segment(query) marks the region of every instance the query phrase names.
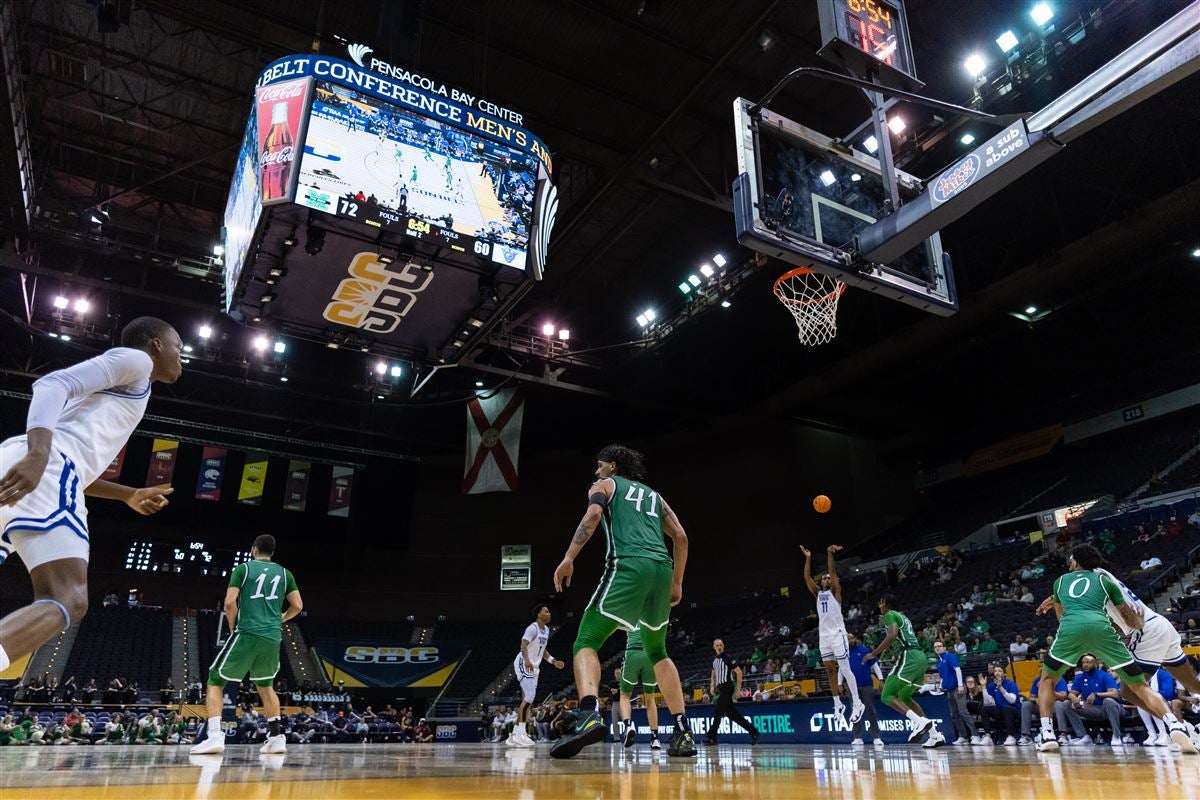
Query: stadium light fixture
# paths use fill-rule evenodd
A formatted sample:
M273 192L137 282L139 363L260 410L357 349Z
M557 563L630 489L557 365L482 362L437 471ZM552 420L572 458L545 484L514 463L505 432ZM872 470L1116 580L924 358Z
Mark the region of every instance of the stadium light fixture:
M290 379L286 376L280 376L280 381L286 383Z
M718 268L724 266L727 262L725 258L722 254L718 253L713 255L712 261Z
M868 153L873 154L877 152L878 148L878 141L874 135L870 135L864 140L863 145Z
M696 274L691 274L687 279L690 284L694 287L698 287L702 282L700 278ZM654 318L650 317L652 319Z
M1194 258L1200 259L1200 246L1191 251L1191 256Z
M906 124L902 117L897 115L890 118L887 124L888 126L894 134L898 135L904 131L906 127Z
M1019 41L1015 34L1011 30L1007 30L996 39L997 44L1003 53L1007 53L1017 46Z
M570 333L569 329L560 329L558 332L558 338L563 342L569 341L570 337Z
M182 348L183 352L188 353L189 353L193 352L193 348L191 345L187 345L185 344Z
M268 338L260 335L253 340L253 347L260 352L266 350L269 344Z
M974 143L975 139L974 134L968 132L963 134L960 138L960 143L968 146Z
M69 301L66 297L59 295L54 298L53 303L54 308L59 309L66 309L69 305Z
M198 334L201 339L208 339L212 334L212 330L210 326L206 325L201 325L198 331Z
M721 307L724 308L728 308L731 306L731 302L727 299L721 302Z
M1034 305L1030 305L1025 308L1025 313L1028 315L1032 315L1038 313L1038 307Z
M218 243L213 245L212 251L214 256L219 257L223 256L225 251L224 244Z
M269 291L261 295L260 299L260 303L264 305L274 301L276 299L276 295L273 291Z
M1040 2L1031 9L1030 15L1037 26L1044 26L1055 15L1049 3L1045 2Z
M707 278L712 277L714 273L713 267L710 264L707 263L700 265L699 270L702 275Z
M652 309L647 309L644 313L644 315L648 321L654 321L656 318L656 312Z
M681 282L678 286L679 290L685 295L689 294L691 292L692 288L689 282L685 280Z
M48 333L48 335L52 338L59 338L59 334L56 332L54 332L53 331Z
M79 298L74 302L74 310L78 313L87 313L90 309L90 303L87 299Z
M402 374L402 370L401 366L397 365L393 365L390 369L390 373L391 377L396 378L400 377Z
M638 325L644 328L648 325L649 321L644 314L640 314L635 318Z
M828 169L819 174L819 178L823 185L827 187L832 185L836 182L836 178L833 172Z
M986 63L981 55L976 53L968 56L964 63L964 67L968 73L973 78L977 78L986 68Z
M280 354L285 353L286 349L286 343L282 341L277 340L274 344L273 349L275 353Z
M475 383L475 387L478 388L483 388L484 384L485 383L481 380L477 380Z
M62 341L69 341L71 340L71 336L67 334L63 333L60 337Z
M860 173L854 173L850 176L851 182L857 182L861 181L862 177Z
M542 327L542 332L544 336L551 337L554 335L556 328L553 323L545 323Z
M386 373L388 366L384 361L380 361L375 365L375 370L377 374L382 375Z

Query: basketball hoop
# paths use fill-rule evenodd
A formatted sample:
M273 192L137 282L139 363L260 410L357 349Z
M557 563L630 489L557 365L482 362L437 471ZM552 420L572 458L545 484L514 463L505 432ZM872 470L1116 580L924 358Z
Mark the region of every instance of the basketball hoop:
M829 343L836 335L836 314L839 299L846 287L844 281L818 272L808 267L799 267L783 274L774 283L773 292L797 322L800 343L811 346Z

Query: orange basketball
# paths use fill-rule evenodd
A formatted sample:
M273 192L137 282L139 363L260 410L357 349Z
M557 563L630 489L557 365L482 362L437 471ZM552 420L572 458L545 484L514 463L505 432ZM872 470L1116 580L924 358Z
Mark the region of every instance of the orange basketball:
M813 506L816 511L823 514L828 512L831 508L831 501L829 497L823 494L815 497L813 501Z

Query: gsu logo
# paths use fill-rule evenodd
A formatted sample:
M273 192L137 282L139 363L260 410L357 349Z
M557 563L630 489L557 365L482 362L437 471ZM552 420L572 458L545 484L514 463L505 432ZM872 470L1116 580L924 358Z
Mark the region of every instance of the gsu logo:
M439 652L437 647L415 647L409 648L399 647L351 646L345 650L343 658L347 663L362 664L431 664L439 661Z

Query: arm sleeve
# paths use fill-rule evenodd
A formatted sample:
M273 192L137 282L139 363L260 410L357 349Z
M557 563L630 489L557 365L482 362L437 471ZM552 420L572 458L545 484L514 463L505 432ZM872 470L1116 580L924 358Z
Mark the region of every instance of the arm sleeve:
M294 577L290 570L285 570L285 596L290 593L298 590L298 588Z
M236 566L232 571L230 576L230 580L228 584L228 588L240 588L245 581L246 566L244 563Z
M957 682L957 687L965 686L961 668L956 662L954 666L954 671L956 676Z
M139 350L128 348L116 348L65 369L53 372L35 381L25 430L36 428L54 429L63 409L69 402L97 392L119 386L140 385L148 382L153 363L148 354Z
M875 676L882 681L884 678L881 668L877 660L871 664L872 671Z

